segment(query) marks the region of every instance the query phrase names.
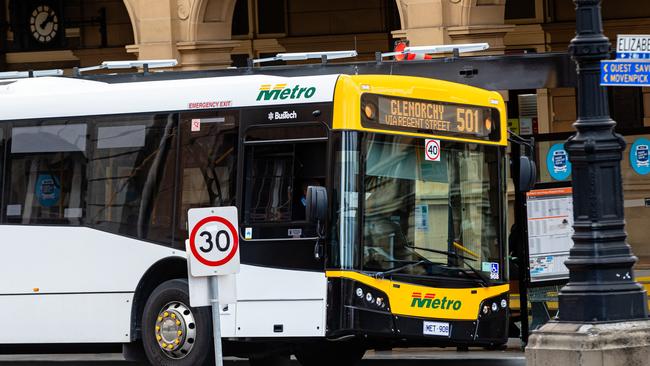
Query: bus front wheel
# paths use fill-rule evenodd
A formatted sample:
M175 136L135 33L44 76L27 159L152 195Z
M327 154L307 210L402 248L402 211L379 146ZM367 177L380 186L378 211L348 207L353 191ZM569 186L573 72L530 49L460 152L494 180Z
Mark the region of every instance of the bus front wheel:
M323 341L321 342L304 344L297 349L295 355L297 359L302 366L329 366L333 365L342 366L355 366L360 362L365 353L365 349L360 343L353 341L345 341L337 342Z
M144 308L141 325L143 346L147 357L151 364L166 366L179 366L202 365L210 362L212 353L211 336L211 322L210 313L204 308L193 308L189 306L189 293L187 281L183 279L173 279L160 284L149 297Z

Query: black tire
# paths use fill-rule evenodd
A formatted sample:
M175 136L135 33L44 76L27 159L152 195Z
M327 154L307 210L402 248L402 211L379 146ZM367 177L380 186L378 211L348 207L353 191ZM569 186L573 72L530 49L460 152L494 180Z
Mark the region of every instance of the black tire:
M144 308L141 327L143 347L148 360L152 365L171 366L184 366L205 365L214 359L213 354L211 314L207 307L193 308L189 306L189 293L187 281L183 279L173 279L165 282L156 287L147 300ZM162 316L168 308L167 314L173 313L174 317L163 319L163 321L171 321L174 327L180 321L179 328L181 332L185 331L179 339L179 344L175 345L171 342L167 345L163 336L168 336L173 333L167 323L162 328L168 331L161 336L160 329L156 327L161 323ZM163 351L162 345L179 347L171 351ZM176 309L184 315L176 316ZM157 336L161 337L160 344ZM190 310L188 315L185 310Z
M289 366L291 363L290 356L286 355L268 355L270 356L258 357L249 357L249 366Z
M324 342L310 343L299 346L295 354L297 359L302 366L355 366L361 361L366 350L361 344L355 341L348 341L334 342L322 341Z

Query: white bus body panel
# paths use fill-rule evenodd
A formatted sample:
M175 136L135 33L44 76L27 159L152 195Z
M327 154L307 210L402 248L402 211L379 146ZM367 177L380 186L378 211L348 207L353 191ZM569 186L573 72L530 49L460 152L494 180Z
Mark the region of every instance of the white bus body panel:
M0 309L7 315L3 319L3 326L7 331L0 333L0 343L7 344L52 343L125 343L130 342L130 324L133 293L106 293L102 294L21 295L0 296Z
M246 265L242 265L241 271L237 276L237 304L229 307L229 311L234 312L235 316L221 316L224 322L235 320L236 326L222 327L223 337L312 337L325 335L327 280L324 272L311 272L270 268ZM274 326L282 326L282 332L274 330Z
M0 293L4 296L18 294L86 293L133 292L146 270L159 260L171 256L185 257L186 252L85 227L60 226L0 225L0 237L2 237L2 253L11 253L0 258L0 278L12 280L2 282ZM34 292L35 287L40 290Z
M0 307L7 316L3 324L9 331L0 333L0 343L128 342L130 338L131 320L131 308L134 292L142 276L155 262L170 256L185 257L185 252L85 227L0 225L1 246L3 255L0 259Z
M0 344L31 343L121 343L130 341L132 303L135 289L145 272L156 262L170 256L185 257L185 252L85 227L6 225L0 225L3 253L13 253L0 258L0 309L11 316L5 317L3 327L12 331L0 332ZM323 272L311 272L243 265L237 277L237 304L229 305L227 311L222 311L222 331L224 337L312 337L325 335L327 279ZM282 325L282 332L274 331L276 325Z
M272 105L329 102L333 101L334 89L339 75L327 75L296 77L283 77L263 75L234 76L108 84L103 82L59 77L49 77L22 79L0 87L0 120L103 115L130 113L235 108L254 106L264 107ZM257 100L262 87L278 91L291 88L292 92L281 97ZM314 88L314 93L307 98L304 93L299 93L299 88Z

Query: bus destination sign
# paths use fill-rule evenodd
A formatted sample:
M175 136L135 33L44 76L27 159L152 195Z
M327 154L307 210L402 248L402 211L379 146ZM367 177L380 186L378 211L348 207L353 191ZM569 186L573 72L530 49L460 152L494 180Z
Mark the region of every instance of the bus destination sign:
M376 95L363 95L375 100L367 100L363 112L365 118L369 123L379 124L381 128L386 128L415 131L423 133L450 135L461 137L487 139L491 140L498 139L498 113L494 108L455 104L432 101L399 98ZM376 113L366 107L371 104L377 105Z

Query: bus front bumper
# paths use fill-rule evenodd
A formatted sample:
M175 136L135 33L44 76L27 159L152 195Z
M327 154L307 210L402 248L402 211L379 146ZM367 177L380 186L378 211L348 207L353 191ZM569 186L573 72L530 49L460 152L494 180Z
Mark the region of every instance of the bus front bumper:
M383 312L374 311L358 307L346 306L345 312L350 326L342 329L330 329L328 337L338 337L350 334L356 334L372 342L383 343L404 343L409 345L430 346L456 346L460 345L475 346L492 346L506 343L508 336L509 309L484 316L480 316L475 320L440 319L411 317Z

